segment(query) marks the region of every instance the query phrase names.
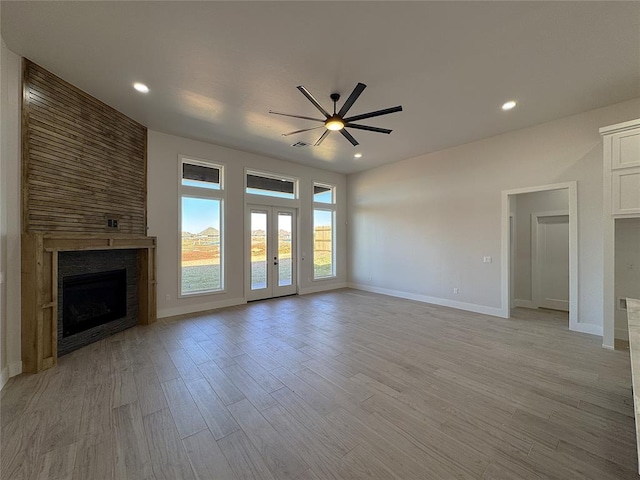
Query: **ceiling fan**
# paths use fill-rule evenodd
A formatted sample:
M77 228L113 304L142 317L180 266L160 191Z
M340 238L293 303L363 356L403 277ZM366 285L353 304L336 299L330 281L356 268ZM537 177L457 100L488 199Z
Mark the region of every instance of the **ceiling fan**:
M287 136L304 132L320 128L326 129L313 146L319 146L331 131L339 131L353 146L360 145L351 134L344 129L351 128L381 133L390 134L393 130L352 123L356 121L371 118L396 112L402 111L402 106L398 106L349 117L344 117L366 87L364 83L358 83L339 111L336 114L336 104L340 98L339 93L333 93L329 96L333 102L333 115L326 111L322 106L304 86L298 86L297 89L324 115L325 119L320 119L271 111L268 113L324 123L321 126L303 129L284 134L282 136Z

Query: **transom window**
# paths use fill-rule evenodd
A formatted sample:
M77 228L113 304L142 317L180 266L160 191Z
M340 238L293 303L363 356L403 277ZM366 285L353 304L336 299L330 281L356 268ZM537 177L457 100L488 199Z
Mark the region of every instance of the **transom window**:
M298 181L297 179L266 173L252 171L248 171L246 175L246 193L251 194L268 196L291 199L295 199L299 196L297 194L298 188Z

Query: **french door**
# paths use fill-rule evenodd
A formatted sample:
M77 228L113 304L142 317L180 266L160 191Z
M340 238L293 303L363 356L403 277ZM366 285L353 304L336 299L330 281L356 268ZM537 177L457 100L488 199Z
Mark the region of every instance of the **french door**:
M249 301L295 294L297 290L296 235L296 209L272 206L247 205L247 244L248 250L245 254L247 259L247 300Z

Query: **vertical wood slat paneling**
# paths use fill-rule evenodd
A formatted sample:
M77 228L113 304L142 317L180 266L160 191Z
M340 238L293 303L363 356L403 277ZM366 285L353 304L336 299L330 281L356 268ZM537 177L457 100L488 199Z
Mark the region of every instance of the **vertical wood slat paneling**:
M118 218L119 222L118 234L146 235L146 128L119 112L30 61L25 59L23 69L22 145L23 149L23 232L28 233L72 232L93 233L114 232L106 224L106 217ZM72 204L74 208L58 208Z

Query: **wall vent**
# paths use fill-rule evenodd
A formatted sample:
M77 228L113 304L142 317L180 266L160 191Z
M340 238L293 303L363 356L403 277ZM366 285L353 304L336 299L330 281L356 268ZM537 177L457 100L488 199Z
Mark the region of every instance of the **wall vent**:
M299 141L295 143L290 146L300 148L306 147L309 147L311 144L305 142Z
M618 304L618 309L621 310L627 310L627 301L626 297L620 297L622 298L618 298L619 303Z

